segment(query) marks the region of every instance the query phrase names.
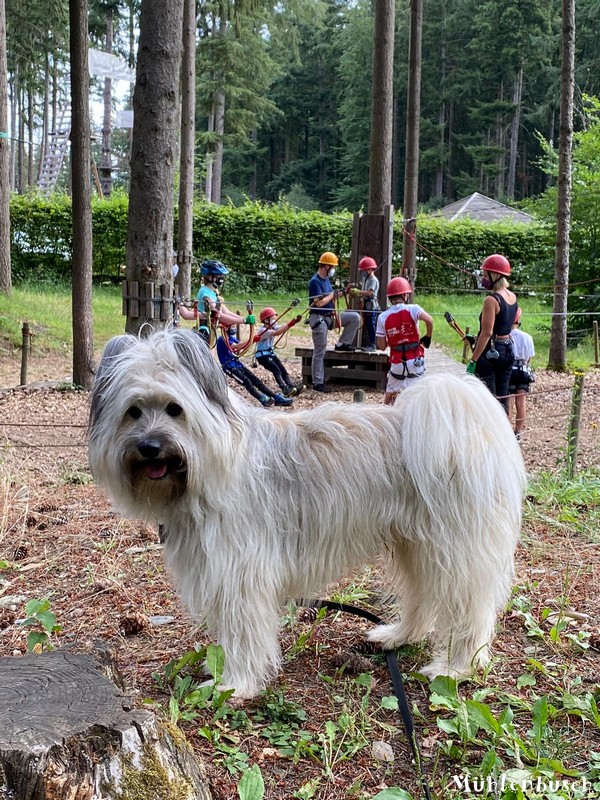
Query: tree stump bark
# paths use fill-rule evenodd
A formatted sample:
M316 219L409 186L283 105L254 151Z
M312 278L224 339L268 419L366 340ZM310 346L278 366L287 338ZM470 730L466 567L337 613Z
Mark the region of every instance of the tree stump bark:
M175 728L161 722L151 713L133 708L132 702L117 686L102 674L103 666L91 655L56 651L37 655L0 658L0 798L8 800L211 800L203 765L197 762L183 735Z

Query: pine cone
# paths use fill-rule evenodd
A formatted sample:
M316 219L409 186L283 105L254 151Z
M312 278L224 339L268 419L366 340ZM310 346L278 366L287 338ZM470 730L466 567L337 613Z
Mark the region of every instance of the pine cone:
M120 625L125 635L130 636L138 634L148 626L148 620L145 614L139 613L134 613L127 615L122 615L120 619Z
M10 626L15 622L16 618L16 614L8 608L0 608L0 630L4 630Z
M26 558L28 554L28 547L24 545L20 545L15 548L13 555L13 560L16 561L22 560Z
M339 668L343 668L346 674L358 674L371 671L374 665L366 658L356 653L347 651L343 651L334 655L331 660L334 667Z

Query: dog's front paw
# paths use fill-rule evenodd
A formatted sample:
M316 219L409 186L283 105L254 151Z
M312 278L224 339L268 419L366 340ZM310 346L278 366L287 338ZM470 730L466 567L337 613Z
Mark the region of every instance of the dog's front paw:
M471 667L461 668L456 667L446 661L434 661L419 670L418 671L430 681L440 676L446 676L458 681L471 677L473 671Z
M392 650L400 646L406 642L406 638L399 634L399 628L397 624L389 624L387 625L380 625L375 627L368 631L367 636L367 640L379 644L385 650Z

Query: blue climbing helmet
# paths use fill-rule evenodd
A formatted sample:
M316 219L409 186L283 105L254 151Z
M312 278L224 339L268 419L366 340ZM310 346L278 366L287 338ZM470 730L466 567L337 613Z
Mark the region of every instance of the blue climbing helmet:
M201 275L206 276L210 275L213 276L225 276L229 274L229 271L221 261L217 260L208 259L201 262L200 271Z

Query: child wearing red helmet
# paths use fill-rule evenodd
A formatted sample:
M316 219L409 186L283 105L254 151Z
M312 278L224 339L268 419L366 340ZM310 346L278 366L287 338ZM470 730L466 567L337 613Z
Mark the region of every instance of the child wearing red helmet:
M361 303L361 307L363 311L363 319L368 341L368 346L364 349L372 351L376 349L376 323L377 315L380 309L378 298L379 288L379 281L375 274L377 267L376 260L366 255L358 262L358 269L362 276L362 285L360 291Z
M425 349L430 346L433 329L433 318L418 305L406 303L412 292L411 284L403 277L394 277L389 282L385 291L392 306L378 315L376 332L378 349L383 350L389 345L390 349L390 367L388 373L386 389L383 402L387 405L392 405L398 393L425 373ZM424 321L426 328L425 336L419 336L419 321Z
M265 307L260 313L261 326L255 337L256 347L255 356L258 363L273 374L282 394L286 397L292 397L299 394L304 388L302 381L295 384L274 349L275 339L285 333L302 319L300 314L284 325L277 325L277 312L272 307Z
M247 390L249 394L259 401L265 408L272 405L281 406L290 406L294 401L290 398L286 397L281 393L276 393L266 386L255 373L242 362L238 354L245 346L237 338L234 334L233 326L227 326L221 325L222 333L218 338L216 344L216 351L218 359L224 372Z

